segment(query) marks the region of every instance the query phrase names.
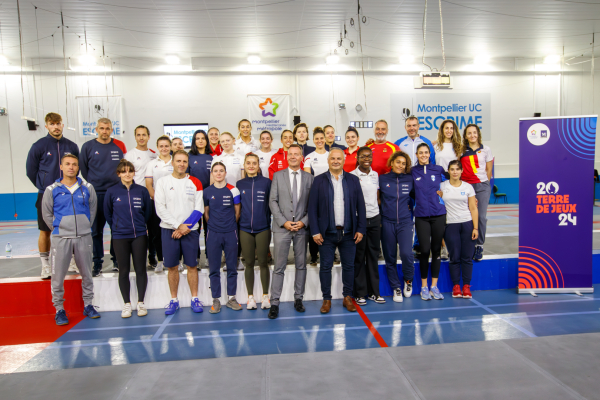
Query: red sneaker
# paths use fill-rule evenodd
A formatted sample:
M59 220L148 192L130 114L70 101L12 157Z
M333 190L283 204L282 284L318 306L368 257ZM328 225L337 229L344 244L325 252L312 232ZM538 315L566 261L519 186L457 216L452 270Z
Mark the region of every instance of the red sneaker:
M454 285L452 293L452 297L457 298L463 297L463 295L461 291L460 285L456 284L458 285Z
M470 299L472 298L472 293L471 295L470 286L472 285L464 285L463 287L462 296L463 298Z

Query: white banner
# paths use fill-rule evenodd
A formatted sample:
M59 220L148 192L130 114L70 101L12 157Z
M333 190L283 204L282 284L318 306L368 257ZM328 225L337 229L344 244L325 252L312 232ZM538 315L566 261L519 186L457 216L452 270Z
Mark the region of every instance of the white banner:
M118 136L123 135L122 118L122 109L121 96L77 96L78 113L79 121L80 135L84 137L93 137L97 136L96 129L97 121L101 118L107 118L112 121L113 135Z
M420 134L425 136L431 140L436 140L440 123L447 119L451 119L455 121L462 135L465 125L473 123L480 127L483 141L491 140L491 93L427 93L423 91L412 94L391 94L392 122L393 129L399 133L400 137L407 136L403 128L405 124L404 120L410 114L419 118L420 128Z
M252 133L257 137L262 131L266 130L270 131L275 138L279 137L283 130L292 128L290 125L290 100L289 95L283 94L277 95L248 95L249 117L253 129Z

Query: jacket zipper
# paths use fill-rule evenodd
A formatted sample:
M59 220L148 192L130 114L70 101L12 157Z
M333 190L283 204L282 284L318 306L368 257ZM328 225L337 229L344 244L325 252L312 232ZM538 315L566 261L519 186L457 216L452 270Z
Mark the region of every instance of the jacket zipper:
M135 231L135 225L133 220L133 216L131 208L130 191L128 187L127 192L128 190L128 196L130 212L132 224L134 236L135 239L137 237Z
M60 145L58 141L57 142L57 149L58 153L57 154L59 162L59 166L60 164ZM61 171L59 167L60 178L62 179L63 175L62 177L62 169Z
M71 195L72 205L74 214L73 214L75 218L75 227L76 235L74 236L78 237L77 225L76 212L75 206L74 203L74 197L72 193L70 193L70 189L69 192Z
M399 213L398 208L400 199L399 194L399 179L397 176L397 200L396 204L397 218L397 223L399 223Z
M252 180L252 184L251 201L251 230L253 234L253 207L254 203L253 199L254 191L254 177Z

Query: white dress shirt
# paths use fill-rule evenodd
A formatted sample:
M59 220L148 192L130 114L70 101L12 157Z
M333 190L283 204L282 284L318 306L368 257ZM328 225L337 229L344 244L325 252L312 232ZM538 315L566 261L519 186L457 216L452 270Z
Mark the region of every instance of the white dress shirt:
M343 172L337 179L331 174L331 180L333 184L334 196L334 210L335 222L336 226L340 226L344 227L344 220L345 222L344 213L344 204L343 181Z
M296 171L294 171L290 168L288 168L289 173L290 185L290 190L294 189L293 188L294 176L293 172L297 172L297 200L299 201L300 200L301 190L300 192L301 184L301 172L300 168Z

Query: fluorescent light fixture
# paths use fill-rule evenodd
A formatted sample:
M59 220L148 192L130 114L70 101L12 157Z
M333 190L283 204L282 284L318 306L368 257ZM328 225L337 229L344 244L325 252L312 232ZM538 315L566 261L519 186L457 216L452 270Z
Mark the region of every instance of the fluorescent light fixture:
M335 55L330 55L326 57L326 64L328 65L337 64L339 61L339 56Z
M248 65L249 64L260 64L261 58L260 60L260 56L256 55L249 55L247 58Z
M490 59L490 57L486 55L480 55L475 57L473 63L477 65L484 65L489 63Z
M180 63L180 60L178 56L174 55L168 55L165 57L165 61L170 65L176 65Z
M81 65L86 66L93 66L97 64L96 58L94 56L90 55L84 55L79 57L79 62L80 60Z
M544 58L544 64L558 64L561 60L561 56L559 55L549 55Z
M410 64L414 63L414 56L410 54L404 54L399 56L399 60L400 64Z
M7 56L1 55L0 56L0 65L6 66L11 64L10 63L6 57Z

